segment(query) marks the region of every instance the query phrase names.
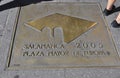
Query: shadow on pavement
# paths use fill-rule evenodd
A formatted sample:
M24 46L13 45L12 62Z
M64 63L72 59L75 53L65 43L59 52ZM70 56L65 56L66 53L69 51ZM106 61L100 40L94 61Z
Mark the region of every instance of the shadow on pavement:
M30 4L34 4L44 1L53 1L51 0L16 0L12 1L8 3L1 5L0 6L0 11L2 11L13 8L18 7L20 7L25 6ZM1 1L2 0L0 0L0 1Z

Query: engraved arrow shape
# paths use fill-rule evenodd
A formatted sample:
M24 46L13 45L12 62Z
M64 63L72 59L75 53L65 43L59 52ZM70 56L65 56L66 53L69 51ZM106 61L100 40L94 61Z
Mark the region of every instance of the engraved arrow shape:
M27 23L28 25L35 28L39 30L41 30L45 27L47 26L51 28L52 29L56 28L57 27L62 27L64 34L64 40L65 42L69 42L80 36L82 34L87 31L91 28L96 25L96 23L91 21L86 20L78 18L65 15L57 13L51 15L49 15L42 18L39 18L31 21Z

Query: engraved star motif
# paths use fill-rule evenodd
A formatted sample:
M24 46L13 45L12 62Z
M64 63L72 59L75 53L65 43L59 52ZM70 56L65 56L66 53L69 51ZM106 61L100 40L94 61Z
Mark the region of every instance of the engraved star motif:
M46 16L45 17L36 19L28 22L27 24L30 26L39 30L42 30L45 26L46 28L46 26L51 28L52 29L56 28L57 27L62 27L64 34L64 41L68 43L69 42L80 36L82 34L87 31L91 28L95 26L97 24L94 22L90 21L74 17L70 16L57 13L56 13L54 14L53 14Z

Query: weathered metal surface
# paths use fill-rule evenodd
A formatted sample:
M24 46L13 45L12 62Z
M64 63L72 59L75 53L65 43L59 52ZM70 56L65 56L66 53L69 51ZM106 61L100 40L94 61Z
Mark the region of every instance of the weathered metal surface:
M73 3L67 2L69 3L50 3L38 4L34 4L21 8L21 9L16 30L15 37L12 44L10 52L8 67L11 68L28 68L57 67L80 67L87 66L85 67L96 66L118 66L119 64L119 56L116 49L110 33L106 26L104 18L103 18L99 4L93 3Z
M33 27L39 30L41 30L46 27L48 27L52 29L59 27L61 27L64 33L64 40L65 42L69 42L74 39L81 35L82 34L87 30L88 30L92 27L95 26L96 23L85 20L78 18L72 17L57 13L50 15L42 18L41 20L41 18L39 19L34 20L27 23L28 25ZM53 35L54 37L54 33L50 33Z

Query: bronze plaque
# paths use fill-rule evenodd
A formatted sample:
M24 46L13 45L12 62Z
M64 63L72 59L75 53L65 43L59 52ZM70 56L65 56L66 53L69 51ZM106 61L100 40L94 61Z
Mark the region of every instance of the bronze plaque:
M120 64L119 59L120 59L116 48L111 35L108 29L108 27L102 14L102 12L99 4L95 3L77 3L69 2L59 3L49 2L47 3L42 3L29 5L21 8L19 12L20 12L18 18L16 17L18 20L15 27L14 36L11 43L10 50L8 66L10 69L39 68L57 68L62 67L60 68L69 67L88 67L115 66L119 66Z

